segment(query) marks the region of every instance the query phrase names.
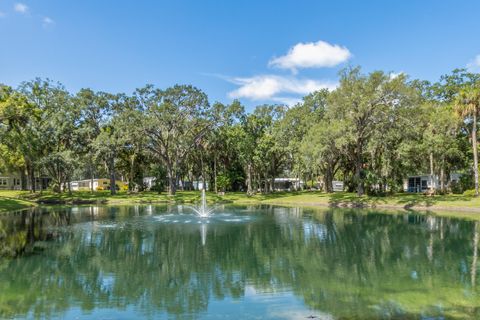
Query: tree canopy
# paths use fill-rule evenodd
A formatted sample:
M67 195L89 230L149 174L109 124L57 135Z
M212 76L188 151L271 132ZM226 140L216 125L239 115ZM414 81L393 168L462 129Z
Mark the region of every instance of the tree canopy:
M143 176L156 176L160 192L165 187L173 195L178 188L192 188L194 181L201 181L215 191L242 190L249 193L275 191L275 177L287 177L306 182L291 187L309 186L331 192L333 180L343 181L346 189L361 195L366 193L379 194L401 190L404 178L409 175L422 174L439 177L442 192L475 189L478 195L477 125L480 101L480 76L460 69L444 76L434 83L378 71L366 74L357 66L340 71L339 85L333 90L320 90L305 96L302 101L292 106L272 104L258 106L249 112L238 100L229 104L211 103L204 91L190 85L177 85L164 89L148 85L138 89L132 94L97 92L87 88L71 94L61 84L42 79L25 82L15 89L5 85L0 86L0 170L21 176L23 188L36 192L36 177L47 176L51 179L50 188L59 192L69 190L71 180L109 177L113 186L116 179L126 180L130 191L144 189ZM463 173L462 184L453 186L449 178L452 172Z

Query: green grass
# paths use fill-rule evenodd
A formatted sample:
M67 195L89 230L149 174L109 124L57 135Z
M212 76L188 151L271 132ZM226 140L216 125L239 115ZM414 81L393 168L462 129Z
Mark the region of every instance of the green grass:
M403 193L382 197L366 196L358 197L354 194L342 192L330 194L310 191L300 192L278 192L270 194L259 194L252 196L248 196L244 193L228 193L224 196L208 193L208 201L212 203L257 204L266 204L310 206L381 208L427 210L435 211L440 210L480 212L480 199L472 196L456 195L446 195L426 196L419 194L411 194ZM30 206L35 203L60 203L64 204L89 203L123 204L144 203L194 203L200 201L200 191L180 191L174 196L170 196L166 193L159 194L152 192L133 193L119 192L113 196L107 191L100 191L92 193L88 191L78 191L71 194L65 193L59 194L47 192L31 194L24 191L0 191L0 211L8 211Z
M0 190L0 214L5 212L18 210L28 208L36 205L36 203L23 199L21 197L29 193L21 191L8 191Z
M394 195L381 197L373 196L365 196L359 197L355 194L342 192L338 193L328 194L316 192L302 192L297 194L283 195L278 198L266 198L263 202L310 204L321 205L327 205L333 207L341 207L345 206L352 207L400 207L405 209L424 208L459 208L480 209L480 198L476 198L472 196L456 195L447 195L425 196L421 194L415 194L401 193Z

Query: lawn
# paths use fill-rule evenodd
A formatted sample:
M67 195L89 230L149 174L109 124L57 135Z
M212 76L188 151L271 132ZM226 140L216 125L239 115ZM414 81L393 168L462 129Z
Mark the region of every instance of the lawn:
M207 198L209 203L260 204L296 205L301 206L355 207L364 208L421 209L426 209L434 211L439 210L480 212L480 198L461 195L446 195L426 196L419 194L413 194L403 193L382 197L366 196L358 197L354 194L342 192L330 194L310 191L300 192L278 192L270 194L259 194L252 196L248 196L244 193L234 192L222 196L209 192ZM65 193L59 194L47 192L33 194L23 191L0 191L0 212L19 209L40 203L53 204L73 204L94 203L117 204L146 203L194 203L200 201L200 191L180 191L174 196L170 196L166 193L159 194L152 192L132 193L120 192L113 196L107 191L90 192L86 191L73 192L72 194Z
M282 194L277 199L274 195L261 200L265 203L287 204L322 205L327 205L331 207L395 207L407 209L423 208L438 209L460 208L471 209L478 209L480 213L480 198L476 198L472 196L456 195L445 195L427 196L420 194L401 193L382 197L372 196L366 196L358 197L356 194L343 192L328 194L317 192L303 192L295 194Z
M36 205L36 203L23 199L21 198L29 192L17 191L6 191L2 190L0 193L0 213L5 212L23 209Z

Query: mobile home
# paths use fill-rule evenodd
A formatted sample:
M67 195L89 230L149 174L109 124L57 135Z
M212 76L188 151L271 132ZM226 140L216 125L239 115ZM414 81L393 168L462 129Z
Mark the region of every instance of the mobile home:
M87 191L92 190L92 184L93 186L93 190L95 191L106 190L110 190L110 179L102 178L98 179L93 179L73 181L70 182L70 186L72 191ZM121 190L126 184L126 183L120 180L116 180L115 182L116 188L117 190Z
M417 193L421 192L425 192L432 189L436 190L440 189L441 184L440 179L437 175L432 175L422 175L410 176L404 180L403 188L405 192ZM452 182L458 182L462 174L456 173L452 173L447 179L446 185Z

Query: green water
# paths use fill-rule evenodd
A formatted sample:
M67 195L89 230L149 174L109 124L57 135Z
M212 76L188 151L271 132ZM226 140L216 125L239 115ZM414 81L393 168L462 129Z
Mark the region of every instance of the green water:
M51 209L41 208L0 217L0 318L127 319L306 319L419 319L480 318L480 306L477 253L480 228L477 222L409 213L395 215L344 209L326 210L274 207L221 207L208 219L197 218L186 208L174 206L126 206L122 207L76 207Z

